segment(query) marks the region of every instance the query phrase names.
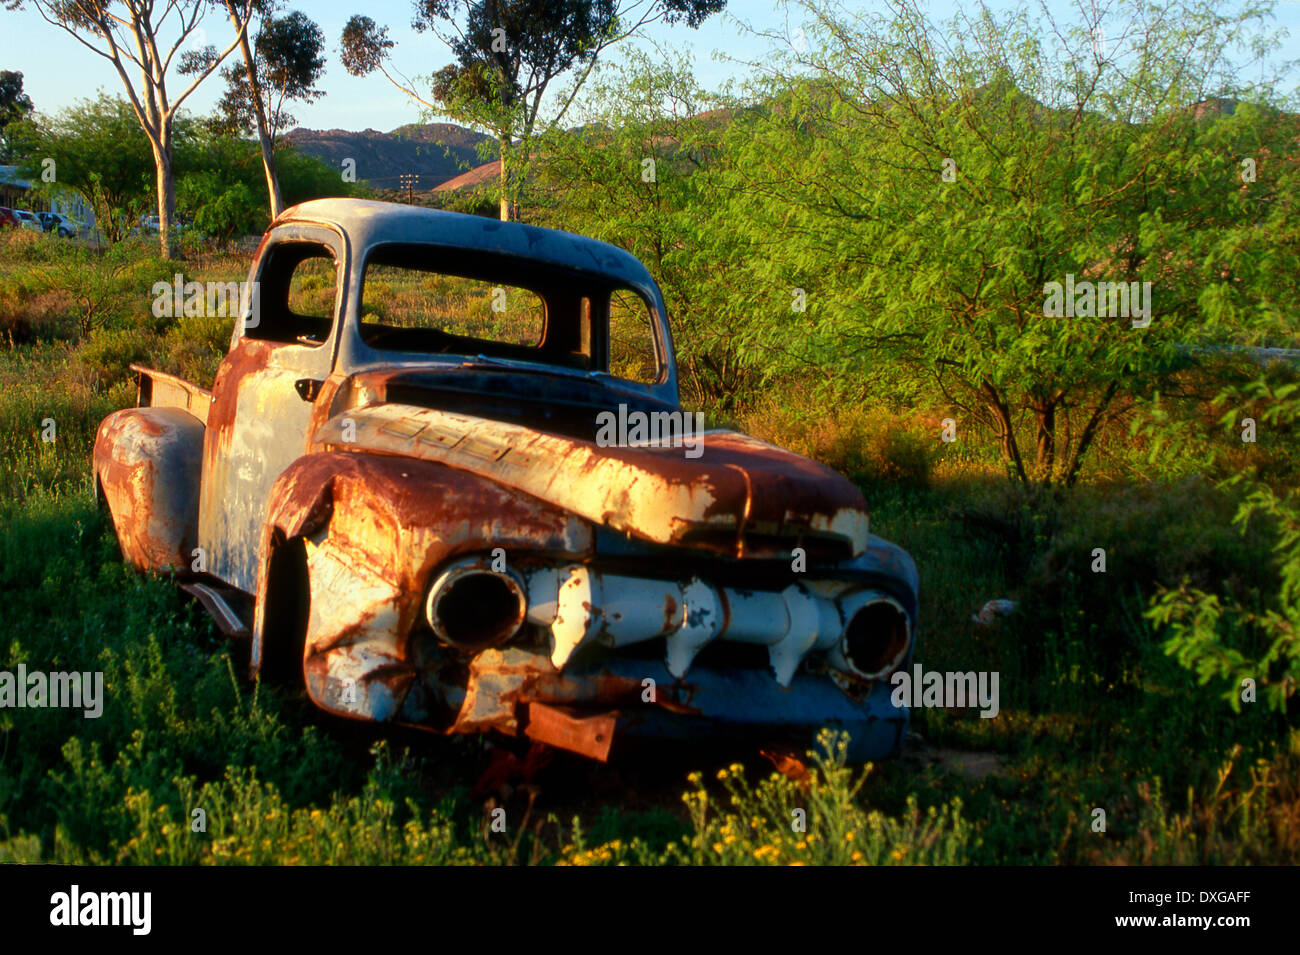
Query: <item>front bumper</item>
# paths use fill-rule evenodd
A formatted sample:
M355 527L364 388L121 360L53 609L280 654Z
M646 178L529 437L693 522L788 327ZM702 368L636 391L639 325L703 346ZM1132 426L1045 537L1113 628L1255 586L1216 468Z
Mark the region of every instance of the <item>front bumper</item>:
M545 654L518 648L484 650L471 660L467 685L436 684L376 666L366 671L358 646L336 648L307 670L308 692L324 708L360 718L437 729L436 711L448 708L456 713L447 733L473 733L496 730L511 736L520 734L599 759L606 758L616 735L668 739L796 731L810 743L823 727L848 733L850 760L876 760L898 754L908 725L909 709L892 705L890 687L884 679L863 688L862 699L852 697L824 675L800 672L783 688L764 669L694 667L685 679L675 680L660 660L614 658L572 663L560 672Z
M448 638L411 617L436 618L433 596L458 567L477 574L486 568L482 558L459 558L429 571L428 599L351 556L345 541L328 537L310 552L311 601L304 669L308 693L319 706L340 715L449 733L497 732L536 739L603 760L615 735L701 739L707 736L797 735L811 742L822 727L847 732L853 760L879 759L897 753L908 724L908 710L891 704L888 672L907 663L915 646L915 570L903 551L877 538L865 556L837 571L839 578L760 589L691 577L685 567L680 581L629 576L577 565L497 570L514 584L461 607L493 606L507 592L526 598L505 619L498 641L474 650L464 641L449 649ZM881 642L888 665L858 668L856 676L842 665L850 624L864 607L887 606L894 617L906 614L906 643Z

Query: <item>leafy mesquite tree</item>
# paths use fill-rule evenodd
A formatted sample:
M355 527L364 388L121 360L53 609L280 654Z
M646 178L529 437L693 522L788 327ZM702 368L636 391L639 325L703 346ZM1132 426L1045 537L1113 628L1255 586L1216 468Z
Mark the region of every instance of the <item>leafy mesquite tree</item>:
M1300 496L1292 479L1259 473L1257 452L1260 447L1293 447L1300 430L1300 390L1293 371L1274 365L1252 381L1226 387L1217 398L1229 439L1242 454L1224 482L1242 492L1235 522L1243 531L1261 526L1272 531L1272 561L1251 582L1259 591L1255 599L1197 588L1186 582L1156 594L1146 615L1166 634L1165 651L1197 675L1202 684L1217 683L1235 710L1255 699L1283 712L1300 687ZM1300 291L1300 115L1271 110L1252 116L1239 107L1231 118L1216 127L1226 153L1257 157L1255 177L1239 197L1243 207L1238 226L1206 236L1192 252L1209 263L1211 275L1202 296L1202 307L1257 331L1261 344L1293 344L1300 329L1294 309ZM1162 415L1153 424L1164 440L1195 449L1205 445L1198 421L1178 422ZM1197 454L1204 473L1217 471L1213 450ZM1258 433L1258 441L1241 442L1246 419ZM1262 217L1248 207L1256 201L1266 204ZM1261 584L1271 573L1278 580L1275 589Z
M1225 144L1217 124L1235 99L1250 97L1231 58L1264 11L1251 4L1224 13L1214 3L1185 0L1084 7L1077 22L1039 24L1023 9L996 19L988 10L940 28L907 0L895 0L887 14L849 14L822 4L805 5L809 28L755 87L759 119L733 126L728 223L747 237L756 284L769 290L770 309L748 328L752 347L785 357L792 371L811 361L846 382L882 366L993 429L1014 479L1072 483L1099 434L1182 366L1188 346L1230 341L1241 331L1226 309L1207 308L1206 290L1233 281L1262 242L1220 248L1217 260L1193 254L1192 236L1219 236L1268 215L1265 189L1252 193L1243 154ZM789 309L791 288L807 290L807 311Z
M148 141L154 160L161 251L165 257L174 251L172 224L175 212L175 183L173 165L173 133L180 106L240 42L244 30L220 53L201 52L204 34L200 25L209 6L208 0L168 0L162 5L150 0L5 0L8 10L21 10L28 1L45 21L66 31L83 46L107 60L119 75L137 120ZM169 70L180 67L188 54L204 60L187 86L174 99L169 92ZM242 0L245 11L250 0Z
M576 70L574 82L548 120L551 125L559 124L603 51L654 22L685 23L692 29L725 6L726 0L490 0L416 0L412 27L429 33L449 46L456 60L428 77L428 94L420 94L415 83L394 77L387 66L394 43L387 38L387 30L362 14L351 17L342 34L343 65L355 76L379 71L428 110L487 131L497 140L500 158L500 217L511 219L520 184L529 167L533 135L542 116L545 95L559 77Z
M592 236L627 249L647 264L663 291L673 327L679 371L686 400L730 411L750 398L757 383L754 367L739 360L736 347L752 318L745 306L753 296L752 277L740 260L746 248L732 229L720 228L717 212L728 200L718 187L719 143L732 115L699 87L683 57L661 63L634 51L627 62L592 79L573 114L574 129L551 128L538 138L534 169L536 221Z

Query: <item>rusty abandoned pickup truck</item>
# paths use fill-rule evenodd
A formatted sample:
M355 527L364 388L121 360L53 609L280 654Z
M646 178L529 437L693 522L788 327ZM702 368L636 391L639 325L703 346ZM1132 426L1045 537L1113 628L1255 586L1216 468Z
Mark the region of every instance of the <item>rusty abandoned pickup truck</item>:
M319 200L292 207L271 224L256 253L230 347L209 390L141 367L138 406L111 414L100 426L94 448L94 472L126 559L143 570L172 571L229 634L250 639L253 674L302 682L314 703L334 714L452 733L501 731L604 759L621 733L690 738L736 731L761 743L795 733L806 742L824 725L851 733L851 759L879 758L898 751L909 712L891 703L890 673L910 663L916 632L918 575L905 551L869 533L864 501L853 483L812 461L733 431L692 432L679 404L674 355L663 297L642 263L616 247L577 235L464 215L361 200Z

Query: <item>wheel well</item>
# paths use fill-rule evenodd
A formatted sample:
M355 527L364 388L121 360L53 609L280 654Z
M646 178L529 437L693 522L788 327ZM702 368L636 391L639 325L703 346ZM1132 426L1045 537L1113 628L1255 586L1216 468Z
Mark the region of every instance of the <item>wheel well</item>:
M303 677L303 662L310 608L310 588L304 539L297 537L273 546L269 560L266 593L261 613L259 674L270 682L301 684Z

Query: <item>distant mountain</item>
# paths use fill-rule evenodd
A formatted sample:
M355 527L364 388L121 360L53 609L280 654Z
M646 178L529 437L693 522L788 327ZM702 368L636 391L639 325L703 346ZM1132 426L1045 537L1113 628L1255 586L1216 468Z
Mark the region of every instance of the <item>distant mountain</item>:
M357 179L377 189L398 188L400 174L411 172L418 174L417 191L426 191L484 163L476 147L488 137L453 124L434 123L421 125L411 124L384 133L370 128L363 131L294 129L284 135L284 140L300 152L317 157L340 169L344 159L355 159Z

